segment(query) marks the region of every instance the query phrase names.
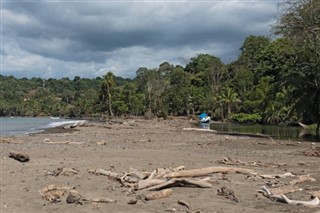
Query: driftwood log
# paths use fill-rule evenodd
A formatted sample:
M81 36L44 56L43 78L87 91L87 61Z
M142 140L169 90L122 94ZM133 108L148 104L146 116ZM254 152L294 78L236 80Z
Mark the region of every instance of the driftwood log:
M164 198L169 196L172 195L173 191L172 189L166 189L156 192L150 193L145 196L145 198L147 201L152 200Z
M283 178L293 177L297 176L290 172L287 173L281 174L266 174L260 175L261 178L266 179L270 179Z
M164 183L149 187L150 188L145 188L148 190L160 190L165 188L176 187L178 186L183 187L192 187L207 188L211 188L212 186L212 184L211 184L205 180L198 179L184 178L174 178L169 180Z
M113 171L109 171L102 169L92 169L88 170L89 173L97 175L102 175L107 176L111 178L113 178L119 180L121 179L121 175L117 173L111 172Z
M228 165L234 165L251 166L257 166L266 167L279 168L277 167L288 165L285 163L275 163L271 162L265 163L259 161L255 162L246 162L238 160L235 160L230 157L228 157L221 160L216 161L221 164Z
M25 154L18 152L11 151L9 154L9 157L14 159L20 162L28 162L29 160L29 156L26 154Z
M313 199L309 201L305 201L293 200L289 199L288 197L283 194L273 194L269 189L264 186L258 191L261 192L265 195L263 196L265 196L270 199L289 204L297 205L301 205L309 207L315 207L320 205L320 201L318 197L316 197Z
M242 168L234 167L220 167L216 166L218 167L211 167L196 169L189 170L185 170L174 172L172 172L164 176L164 177L169 178L188 177L194 177L205 176L214 173L228 173L232 172L246 174L250 174L254 175L256 174L254 171L254 170Z
M311 177L309 176L311 175L300 175L302 176L298 176L298 178L294 180L293 179L290 183L290 185L295 185L299 183L308 182L313 182L317 180Z

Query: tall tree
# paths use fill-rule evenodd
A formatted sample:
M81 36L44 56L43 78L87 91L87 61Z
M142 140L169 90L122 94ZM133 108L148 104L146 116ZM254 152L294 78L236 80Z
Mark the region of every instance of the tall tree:
M283 82L293 88L291 95L294 100L296 109L305 115L312 122L317 122L316 134L319 135L320 123L320 51L319 47L320 43L320 0L285 0L282 5L284 9L277 24L274 28L275 34L278 34L290 39L293 43L296 55L296 61L294 65L287 74L283 76Z
M108 106L108 112L111 117L113 116L112 105L112 88L116 85L115 81L115 77L113 73L109 71L104 77L104 79L101 86L102 100L107 102Z

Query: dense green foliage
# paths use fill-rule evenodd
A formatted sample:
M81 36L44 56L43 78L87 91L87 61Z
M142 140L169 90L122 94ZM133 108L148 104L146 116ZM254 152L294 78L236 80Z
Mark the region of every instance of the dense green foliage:
M140 115L150 116L185 115L196 114L204 111L210 114L213 119L220 120L228 119L235 122L276 124L295 121L301 121L307 123L316 123L318 133L320 122L320 19L320 1L304 0L284 1L283 6L284 10L273 30L279 37L273 40L263 36L249 36L244 40L239 57L233 63L225 64L217 57L207 54L199 54L192 58L185 67L164 62L157 68L149 68L143 67L137 68L135 79L124 79L116 76L111 72L100 78L88 79L76 77L72 80L67 78L57 79L23 78L18 80L12 76L0 76L0 116L13 116L17 115L26 116L67 116L65 117Z

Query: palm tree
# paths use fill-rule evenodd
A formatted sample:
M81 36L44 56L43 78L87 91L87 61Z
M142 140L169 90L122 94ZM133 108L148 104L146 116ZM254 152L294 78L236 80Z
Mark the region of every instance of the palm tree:
M223 103L227 105L227 109L228 115L229 117L232 113L231 109L233 104L241 102L241 101L238 97L238 95L232 88L228 87L224 89L222 95L221 93L220 98L222 102Z

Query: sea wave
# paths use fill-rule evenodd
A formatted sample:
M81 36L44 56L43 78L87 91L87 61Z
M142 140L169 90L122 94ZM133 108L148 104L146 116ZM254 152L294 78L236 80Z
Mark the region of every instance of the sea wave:
M63 121L53 122L47 125L45 128L52 128L59 127L67 125L75 125L79 123L85 123L88 121L84 120L66 120L68 121Z

